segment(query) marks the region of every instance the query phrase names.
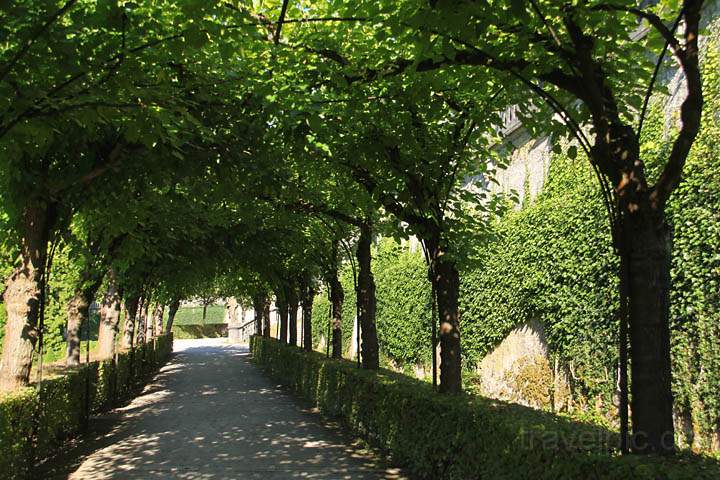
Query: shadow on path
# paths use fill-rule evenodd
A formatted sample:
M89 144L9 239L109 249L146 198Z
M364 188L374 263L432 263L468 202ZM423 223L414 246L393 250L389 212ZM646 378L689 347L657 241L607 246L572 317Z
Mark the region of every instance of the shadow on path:
M154 478L203 479L276 479L295 478L318 479L401 479L398 470L386 468L381 460L355 446L337 430L322 425L319 416L304 409L291 397L272 384L249 360L247 347L227 345L223 339L176 340L175 355L140 395L128 405L94 419L91 431L40 468L41 478L99 479Z

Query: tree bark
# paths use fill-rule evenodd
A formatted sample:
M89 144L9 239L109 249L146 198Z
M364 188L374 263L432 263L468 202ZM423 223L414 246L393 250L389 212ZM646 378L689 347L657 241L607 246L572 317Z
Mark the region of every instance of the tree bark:
M309 280L308 279L302 290L304 297L302 301L303 315L303 344L304 350L309 352L313 350L312 329L312 315L315 292Z
M287 290L288 296L288 318L289 340L289 345L297 346L298 313L298 305L299 301L295 285L290 285Z
M263 335L263 314L264 300L262 295L257 295L253 297L253 302L255 325L255 335Z
M168 333L172 331L173 322L178 310L180 306L180 298L175 298L171 303L169 307L167 323L165 328Z
M73 297L68 302L66 308L67 315L66 338L66 366L71 367L80 365L80 354L81 338L80 333L83 325L89 321L89 308L92 302L94 296L102 281L102 276L87 270L83 272L79 285L75 290Z
M671 386L671 371L669 307L671 252L671 233L663 219L646 210L626 216L622 237L628 248L628 285L631 374L632 450L637 453L674 453L673 400Z
M33 350L39 334L38 324L41 289L41 279L47 255L48 233L53 223L51 207L39 204L25 208L22 218L21 263L16 267L7 281L3 297L7 315L2 354L0 358L0 391L10 391L27 385L29 381Z
M263 296L263 308L262 312L263 324L263 336L269 338L270 336L271 323L270 314L270 300L268 296Z
M330 275L329 281L330 287L330 293L332 309L332 358L342 358L342 310L344 298L344 293L343 288L339 279L337 270L333 270Z
M233 343L241 341L240 328L240 323L238 320L238 303L236 297L228 297L226 304L227 315L228 335L228 340Z
M154 322L150 312L150 300L148 297L148 302L145 304L143 312L144 320L145 328L146 326L145 341L147 342L151 341L155 336Z
M462 391L462 376L461 363L460 316L458 304L460 280L458 271L454 261L448 258L447 252L440 238L440 234L435 234L427 243L431 259L431 275L436 291L439 317L440 355L441 359L439 392L444 393L458 393Z
M124 329L123 333L122 346L123 349L131 349L134 344L133 342L135 334L135 327L138 314L138 310L140 306L140 299L139 295L133 295L126 300L125 305L126 306L125 313Z
M648 186L637 140L631 127L621 125L612 125L605 130L598 129L594 154L617 192L619 216L616 220L614 235L621 258L626 260L627 302L630 351L631 405L632 432L630 448L634 453L658 453L669 454L675 452L671 379L669 304L671 249L671 233L665 218L664 203L656 197L657 192ZM612 170L612 165L626 165L627 169Z
M159 336L163 334L163 327L164 305L161 303L157 303L155 309L153 316L154 324L155 336Z
M146 341L146 330L147 308L147 304L150 298L142 297L138 309L136 325L136 334L135 345L140 345Z
M117 283L116 275L112 267L107 273L108 287L102 302L100 313L100 323L98 337L98 357L102 359L110 358L114 356L116 349L116 340L118 331L120 314L121 296Z
M287 292L287 288L283 287L282 289L283 291L276 296L276 306L278 310L279 320L279 338L280 342L284 343L288 343L288 311Z
M358 270L358 287L359 321L361 328L362 366L366 369L379 369L379 350L376 323L376 288L371 267L372 258L371 254L372 236L371 226L366 222L361 227L357 250Z

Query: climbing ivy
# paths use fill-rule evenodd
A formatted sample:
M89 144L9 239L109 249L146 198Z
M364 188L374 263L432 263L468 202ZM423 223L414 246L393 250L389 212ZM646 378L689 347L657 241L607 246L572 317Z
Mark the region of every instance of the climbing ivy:
M710 435L716 435L716 441L720 440L720 180L718 174L720 170L720 48L720 36L716 33L707 48L704 67L704 87L705 105L703 126L685 168L685 178L669 205L674 229L674 252L672 268L671 314L674 392L676 408L690 418L695 431L703 434L694 441L704 443ZM652 128L646 138L646 143L661 145L660 150L667 150L667 140L663 137L661 128ZM674 112L673 121L678 121L678 113Z
M425 264L421 252L412 252L389 239L384 239L379 243L375 268L375 278L377 286L377 314L378 336L382 352L388 359L400 364L429 363L431 358L430 336L431 292Z

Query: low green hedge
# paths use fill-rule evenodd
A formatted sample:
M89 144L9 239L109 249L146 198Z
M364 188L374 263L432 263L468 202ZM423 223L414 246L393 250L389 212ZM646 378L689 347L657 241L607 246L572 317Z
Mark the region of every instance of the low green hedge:
M355 433L385 450L414 477L454 479L616 479L679 480L720 478L720 463L707 458L683 454L670 459L645 456L618 456L613 446L617 444L617 434L594 426L575 422L562 417L520 406L469 395L447 396L435 393L429 384L387 371L374 372L358 369L352 362L328 359L316 352L307 353L272 339L251 337L252 360L265 367L272 377L313 403L325 414L339 418Z
M174 324L172 330L174 338L179 339L215 338L227 337L228 333L228 325L223 323L215 323L211 324Z
M166 335L133 350L119 354L116 359L94 362L77 368L60 377L44 380L39 389L35 385L0 397L0 470L3 478L21 478L30 476L32 466L36 460L45 458L67 439L86 429L88 414L106 410L131 398L169 357L172 351L173 335Z

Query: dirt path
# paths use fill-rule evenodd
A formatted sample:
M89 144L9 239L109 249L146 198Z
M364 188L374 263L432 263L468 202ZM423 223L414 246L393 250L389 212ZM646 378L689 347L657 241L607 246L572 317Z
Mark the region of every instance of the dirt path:
M247 347L226 345L223 339L177 340L174 357L142 394L127 406L94 421L95 431L63 454L64 464L46 468L44 478L99 479L158 478L205 479L276 479L297 478L320 479L361 479L400 478L395 470L387 469L371 455L352 446L336 427L322 425L319 416L306 410L291 397L280 390L249 361Z

